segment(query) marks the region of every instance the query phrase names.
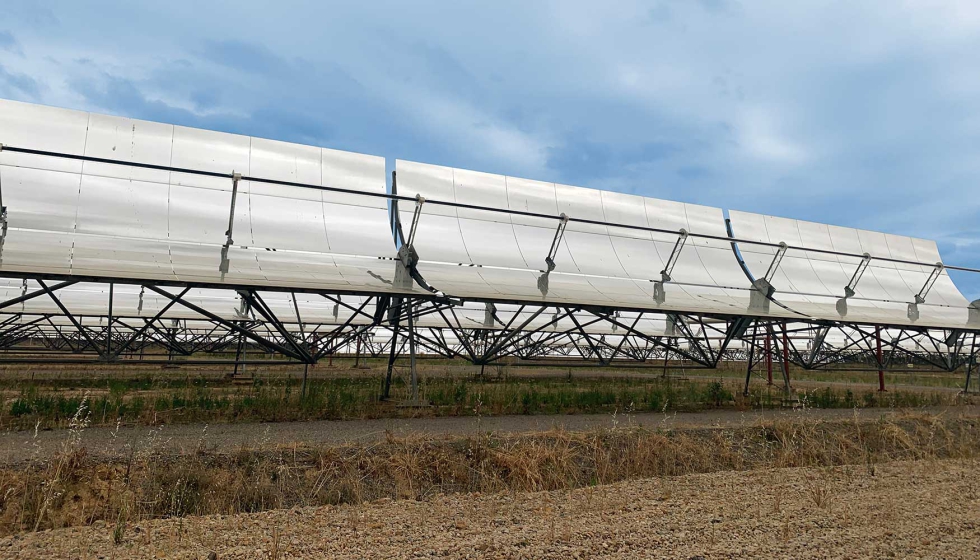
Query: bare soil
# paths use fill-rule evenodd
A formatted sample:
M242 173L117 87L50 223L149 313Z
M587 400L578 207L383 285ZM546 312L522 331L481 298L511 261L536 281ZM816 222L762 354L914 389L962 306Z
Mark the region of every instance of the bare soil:
M357 505L315 507L250 514L147 521L126 526L115 545L112 524L24 534L0 539L0 558L123 558L232 559L345 558L671 558L694 559L739 558L980 558L980 464L974 460L925 460L828 468L795 468L704 474L637 480L570 491L498 494L440 495L424 501L380 501Z

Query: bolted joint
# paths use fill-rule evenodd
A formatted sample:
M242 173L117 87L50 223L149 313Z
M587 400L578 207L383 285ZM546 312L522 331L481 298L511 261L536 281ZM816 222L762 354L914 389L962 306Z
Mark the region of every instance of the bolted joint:
M410 269L414 268L418 261L419 257L415 249L410 245L403 245L399 250L397 254L397 258L406 268Z
M242 177L241 173L236 172L232 171L232 177L233 181L238 182L240 181Z

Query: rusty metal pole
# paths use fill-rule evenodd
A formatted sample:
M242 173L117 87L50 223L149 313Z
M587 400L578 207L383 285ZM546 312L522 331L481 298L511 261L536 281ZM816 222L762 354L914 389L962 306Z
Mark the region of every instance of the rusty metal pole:
M881 336L881 326L875 326L876 348L876 357L878 369L879 392L885 392L885 387L883 361L882 347Z
M784 384L784 390L787 396L789 396L791 389L790 385L789 366L789 350L787 330L785 321L782 325L783 362Z
M754 364L757 327L753 327L753 334L749 349L749 353L747 357L747 366L743 396L748 397L751 372Z
M356 349L354 367L356 369L358 368L359 364L361 349L361 335L358 335L356 341Z
M302 381L301 396L301 402L305 401L307 390L307 384L309 369L309 363L304 364L304 368Z
M976 340L977 336L975 332L973 335L973 341L971 345L970 355L967 368L965 385L963 392L967 394L969 393L971 378L975 366L976 356Z

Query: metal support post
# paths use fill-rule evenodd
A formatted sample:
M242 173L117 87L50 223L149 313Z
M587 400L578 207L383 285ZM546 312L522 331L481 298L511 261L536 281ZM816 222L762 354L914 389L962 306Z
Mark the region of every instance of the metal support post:
M753 327L753 332L747 362L747 366L743 396L749 396L749 386L751 373L754 363L757 326Z
M767 331L765 341L765 355L767 371L767 386L773 386L773 377L772 379L773 368L771 346L772 336L771 327L767 327Z
M235 378L238 377L240 363L242 360L242 356L244 341L244 336L239 333L236 349L236 354L233 372L231 377Z
M975 367L976 355L976 340L977 336L974 332L972 340L970 355L968 362L965 385L963 392L968 394L970 389L970 384L973 371Z
M394 366L397 356L397 350L399 327L397 324L392 327L392 335L386 374L383 381L382 386L381 400L386 400L390 398L390 391Z
M361 345L362 333L358 333L356 340L356 347L354 367L356 370L359 366L359 364L361 349Z
M787 397L789 397L791 392L789 369L789 348L787 331L787 327L785 322L782 323L783 365L784 391Z
M108 319L106 333L106 349L105 354L107 360L112 356L112 335L113 309L114 283L109 282L108 312Z
M876 356L879 387L879 392L884 392L885 388L882 347L881 334L881 326L875 326L876 350Z
M416 362L416 334L414 326L414 303L410 301L408 305L408 318L409 340L410 362L411 393L410 400L412 405L420 405L419 394L419 386Z

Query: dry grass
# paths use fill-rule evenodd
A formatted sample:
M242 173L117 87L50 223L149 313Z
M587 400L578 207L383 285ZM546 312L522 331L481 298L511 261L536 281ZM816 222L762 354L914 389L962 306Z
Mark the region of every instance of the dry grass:
M872 477L862 465L716 472L632 480L607 485L546 492L443 494L423 501L382 499L361 504L282 509L256 513L145 520L127 525L122 539L115 542L111 523L0 538L0 558L62 558L266 560L272 558L373 558L383 560L427 558L534 558L538 559L599 558L630 560L637 558L721 559L742 558L793 558L819 560L826 558L977 558L980 553L980 511L973 488L980 472L980 461L973 459L926 460L881 463ZM822 507L815 504L809 494L817 480L831 499ZM782 495L778 509L772 501Z
M113 540L122 541L129 523L146 519L261 511L299 506L364 502L381 498L423 500L438 494L466 492L514 492L587 488L623 480L719 471L804 466L858 465L872 477L879 463L897 460L976 457L980 449L976 418L950 418L919 414L891 420L831 422L812 420L774 423L755 427L674 431L621 428L581 432L555 431L531 435L499 437L491 434L465 438L393 437L371 445L242 449L232 454L209 453L203 433L199 452L193 455L172 454L163 446L134 442L126 460L100 461L86 456L82 423L71 433L61 453L49 461L31 460L29 464L0 470L0 534L107 522L114 526ZM804 499L823 509L832 509L836 496L825 478L809 478L803 496L774 498L777 511L781 501Z

